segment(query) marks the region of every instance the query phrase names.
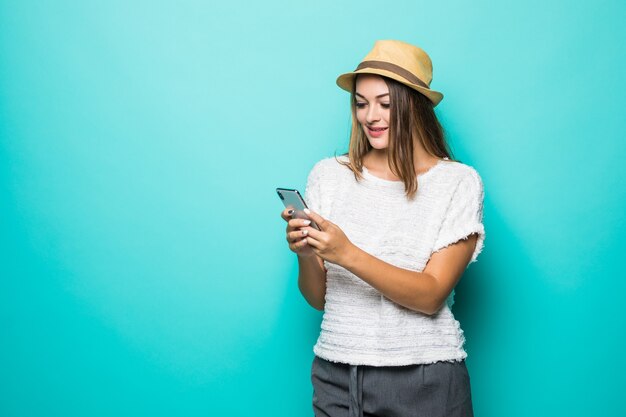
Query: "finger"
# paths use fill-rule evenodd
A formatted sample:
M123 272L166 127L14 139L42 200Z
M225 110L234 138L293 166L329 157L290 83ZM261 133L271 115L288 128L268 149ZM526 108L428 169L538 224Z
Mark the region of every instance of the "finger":
M294 209L287 207L281 212L281 216L284 220L289 221L292 217L293 212L294 214Z
M298 218L294 219L290 219L288 223L290 227L296 228L308 226L311 222L310 220L306 219L301 219Z
M304 240L308 242L306 243L314 249L319 249L321 244L318 240L310 236L308 236L303 239Z
M300 229L300 231L305 232L307 233L304 235L307 235L317 240L320 240L323 235L324 232L319 231L313 227L312 226L308 226Z
M307 242L305 238L294 243L292 243L289 245L292 250L292 251L296 252L300 250L307 245Z
M304 209L304 211L310 219L314 221L320 228L323 231L327 225L327 221L323 217L309 209Z
M290 242L294 242L308 235L308 231L307 231L303 229L299 229L301 230L293 231L287 234L289 243Z

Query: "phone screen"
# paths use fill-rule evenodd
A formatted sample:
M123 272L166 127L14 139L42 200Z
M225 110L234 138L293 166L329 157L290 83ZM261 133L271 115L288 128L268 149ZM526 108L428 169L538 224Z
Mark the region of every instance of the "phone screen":
M286 208L292 207L295 211L292 217L295 218L309 219L305 212L303 210L307 207L306 203L297 189L276 188L276 192L283 202ZM311 226L318 230L321 230L315 222L311 220Z

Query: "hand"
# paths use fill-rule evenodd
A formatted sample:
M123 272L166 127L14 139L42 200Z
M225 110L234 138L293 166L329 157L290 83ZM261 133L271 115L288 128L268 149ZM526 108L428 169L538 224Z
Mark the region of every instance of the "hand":
M289 214L289 208L287 208L281 213L281 217L288 222L286 233L286 237L290 250L300 256L306 257L314 255L314 251L308 244L305 238L306 236L302 228L307 226L311 222L308 220L296 218L292 218L292 214Z
M322 231L319 231L309 226L303 228L302 232L305 232L309 235L305 239L316 254L329 262L339 265L343 265L356 247L352 243L338 226L309 209L305 209L304 211L310 219L314 221Z

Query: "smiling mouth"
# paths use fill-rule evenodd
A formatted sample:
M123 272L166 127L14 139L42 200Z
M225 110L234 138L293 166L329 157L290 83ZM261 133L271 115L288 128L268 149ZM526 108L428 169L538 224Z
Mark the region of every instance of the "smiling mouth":
M370 127L368 126L367 128L372 131L376 132L380 132L385 130L388 128L386 127L382 127L378 128Z

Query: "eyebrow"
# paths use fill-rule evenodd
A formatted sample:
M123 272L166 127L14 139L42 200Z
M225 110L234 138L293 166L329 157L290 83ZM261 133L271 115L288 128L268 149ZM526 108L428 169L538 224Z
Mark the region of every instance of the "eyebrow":
M384 93L386 94L382 94L375 97L378 98L380 98L385 96L390 94L388 93ZM355 92L355 96L356 95L360 97L365 99L365 97L357 92Z

